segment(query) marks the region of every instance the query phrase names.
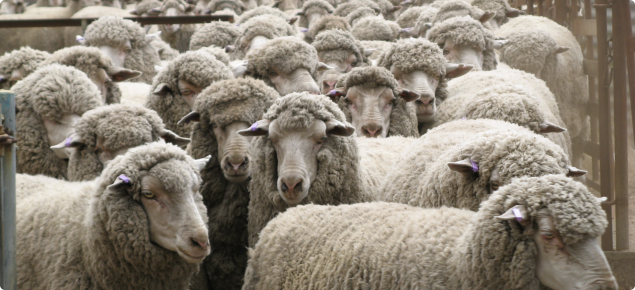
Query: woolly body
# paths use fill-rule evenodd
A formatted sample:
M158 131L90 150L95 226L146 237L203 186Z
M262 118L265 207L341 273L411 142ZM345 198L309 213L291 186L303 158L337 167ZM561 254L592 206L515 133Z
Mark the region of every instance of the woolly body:
M345 18L347 22L351 25L355 24L358 20L368 17L377 16L378 14L376 11L369 7L363 6L362 6L349 13Z
M20 70L23 77L26 77L38 68L40 63L46 59L50 55L48 52L32 49L28 47L21 47L20 49L5 53L0 59L0 75L2 78L0 81L0 89L10 89L10 83L8 80L11 76L14 70Z
M361 7L368 7L374 10L376 15L380 14L382 10L380 6L376 3L370 0L356 0L338 5L334 11L333 15L338 16L345 17L357 9Z
M242 49L242 42L247 40L250 41L257 36L263 36L269 39L273 39L286 36L295 36L296 32L295 28L287 23L286 21L274 15L266 14L251 18L244 23L240 25L241 31L240 35L236 39L235 47L237 48L232 57L234 59L245 59L245 55L247 52Z
M251 252L244 289L296 289L310 285L315 288L328 289L361 287L371 289L388 288L411 289L533 289L545 288L535 274L537 250L533 228L524 230L518 223L495 219L510 207L520 204L526 206L533 221L537 218L539 210L548 209L567 246L602 234L607 224L606 216L596 199L583 185L563 176L551 175L543 177L521 178L502 188L483 204L478 212L443 207L438 209L425 209L384 202L334 206L305 205L291 209L272 220L262 232L260 241Z
M414 6L407 9L399 15L399 16L396 20L396 21L401 28L409 28L414 27L420 15L425 11L429 9L428 6Z
M338 29L344 31L350 31L351 28L347 20L342 17L333 15L325 15L318 20L304 35L305 39L309 42L312 42L320 32L330 30Z
M351 33L359 40L372 40L387 41L391 42L396 40L401 30L399 26L396 22L385 20L379 16L373 17L366 17L359 20L351 29Z
M77 69L56 64L52 64L37 70L11 88L16 93L16 137L19 141L17 153L17 173L42 174L53 177L63 179L67 177L67 161L57 157L50 147L57 144L49 144L43 118L51 120L60 120L64 114L72 114L81 115L90 110L102 105L101 96L97 88L85 74Z
M362 45L365 49L375 49L375 50L368 58L374 61L374 62L378 62L378 61L385 52L391 49L392 45L392 43L391 42L383 41L360 41Z
M183 54L168 64L155 78L145 104L145 107L156 111L163 120L165 127L181 136L189 136L191 131L191 125L187 125L181 126L177 124L180 119L191 111L190 107L183 98L178 87L178 79L185 80L200 88L205 88L215 82L233 78L231 70L221 62L207 52L201 51L191 51ZM159 85L163 85L167 86L168 91L164 96L153 93Z
M315 41L311 44L317 51L318 57L321 62L327 63L331 61L345 62L352 53L356 57L357 61L351 64L352 67L371 66L370 60L366 56L363 48L360 42L355 39L349 32L336 29L321 32L315 39Z
M289 16L282 11L278 9L265 6L259 6L249 10L244 13L240 16L236 22L237 25L241 25L246 22L250 19L257 16L264 15L273 15L279 17L285 21L289 21Z
M119 82L118 85L122 93L121 100L121 104L132 105L138 105L143 106L146 102L148 96L151 92L152 86L146 83L140 82Z
M114 7L98 6L89 6L83 8L69 17L73 19L84 18L99 18L105 16L134 17L129 11L122 9ZM78 44L76 37L78 35L82 35L83 31L82 27L78 26L76 27L63 27L63 40L66 47L74 46Z
M219 21L214 21L204 25L193 34L190 39L190 50L197 50L203 47L215 46L223 48L234 43L240 34L240 29L234 25L230 23Z
M478 210L479 204L490 196L489 188L490 178L493 170L497 169L501 184L507 184L513 178L523 176L540 176L550 174L566 174L569 161L562 148L545 138L516 125L496 120L478 119L480 120L461 120L448 123L431 130L416 141L401 155L384 180L379 201L397 202L420 207L437 207L444 206ZM450 169L448 163L466 159L466 157L478 164L478 175L468 176Z
M300 16L298 24L300 28L301 27L309 28L309 21L307 16L313 14L320 14L325 15L333 13L334 8L331 4L324 0L310 0L305 2L302 6L301 11L303 14Z
M145 170L163 175L163 182L167 188L182 188L193 176L199 183L198 165L182 150L175 146L155 143L132 150L113 160L97 180L80 183L86 190L50 191L25 196L17 200L17 236L18 286L23 289L55 289L66 288L89 289L187 289L190 276L198 270L198 265L188 263L175 252L167 250L150 242L148 220L139 200L141 193L141 176ZM132 181L132 188L124 193L107 189L122 173ZM207 218L201 195L197 194L193 199L206 222Z
M195 158L201 158L211 154L212 158L201 172L203 183L201 187L201 193L209 214L210 244L214 251L204 260L204 268L210 287L214 289L240 289L246 267L248 239L247 224L248 207L250 198L248 189L249 179L241 183L230 182L224 176L220 162L222 152L218 152L218 145L217 138L213 132L212 123L221 128L233 122L243 122L247 124L252 124L261 119L267 109L279 95L275 90L259 80L251 79L234 79L214 83L202 92L197 98L194 109L201 114L200 121L194 124L192 130L192 142L188 149L188 153Z

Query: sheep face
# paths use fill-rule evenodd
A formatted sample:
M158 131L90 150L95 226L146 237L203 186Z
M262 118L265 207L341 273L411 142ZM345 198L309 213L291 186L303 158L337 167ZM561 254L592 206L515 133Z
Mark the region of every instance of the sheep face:
M26 74L23 68L18 68L20 69L14 69L11 73L11 74L8 78L4 77L5 76L0 77L0 84L3 84L2 88L5 88L4 80L5 82L6 80L6 89L8 89L14 85L19 81L23 79Z
M540 209L533 221L524 205L517 205L496 218L504 220L517 220L523 228L536 230L533 234L533 240L537 247L536 270L536 275L542 284L552 289L618 289L616 281L612 274L610 267L598 243L596 238L587 238L570 245L565 244L561 234L554 225L554 219L548 209Z
M250 39L246 37L241 37L239 41L239 45L238 50L242 52L244 56L245 55L250 52L255 50L265 45L270 39L264 36L260 35L257 35Z
M53 120L45 118L44 117L43 122L47 132L48 144L58 144L62 142L74 133L74 128L76 123L80 120L81 116L74 114L66 114L59 120ZM68 159L68 156L64 154L64 150L54 150L55 154L62 159Z
M132 50L131 42L128 40L119 47L105 46L98 46L99 50L105 55L111 58L114 66L119 67L124 67L124 63L126 58Z
M403 73L393 65L391 71L400 86L417 93L422 97L414 102L417 106L417 116L418 122L428 122L433 121L433 118L436 113L435 92L440 82L441 75L432 75L420 70L416 70L409 73Z
M207 227L202 214L204 205L202 201L202 196L198 193L199 187L199 179L194 172L179 164L171 164L177 162L166 162L158 165L149 170L147 174L141 177L141 191L138 197L148 219L150 240L164 248L176 252L189 263L200 263L210 252Z
M203 89L185 80L179 78L178 83L178 88L183 99L188 105L192 109L197 96L201 93L202 90Z
M329 92L335 89L338 79L341 74L341 73L335 70L327 70L321 75L320 80L321 87L320 89L322 94L326 95Z
M5 14L19 14L24 13L25 9L24 1L20 0L6 0L1 2L0 3L0 15Z
M272 69L268 76L277 91L282 95L286 95L295 92L308 92L312 94L319 94L320 90L317 84L311 75L308 69L304 68L297 68L287 75L275 69Z
M251 158L250 153L250 145L252 137L239 135L238 131L249 128L249 124L242 122L234 122L222 127L212 124L214 134L218 143L218 151L221 156L220 166L226 179L235 183L240 183L246 180L250 175L250 168L249 163Z
M466 64L473 65L473 70L482 70L484 57L483 52L471 47L467 47L459 46L455 45L453 39L447 39L445 43L439 46L443 47L443 53L446 59L449 63L453 63L457 64L461 63Z
M328 141L329 136L349 136L353 134L355 129L349 125L333 119L325 121L315 119L305 127L300 128L293 126L285 127L279 123L278 119L271 121L265 119L257 122L248 129L237 132L244 136L261 136L268 135L276 152L277 160L277 185L278 191L283 200L290 206L294 206L298 204L307 196L312 183L316 177L319 163L318 154L324 143Z
M182 25L178 24L164 24L162 25L161 26L161 30L166 32L167 33L173 34L179 31ZM171 7L167 9L160 15L165 16L179 16L184 15L183 11L180 10L174 7Z

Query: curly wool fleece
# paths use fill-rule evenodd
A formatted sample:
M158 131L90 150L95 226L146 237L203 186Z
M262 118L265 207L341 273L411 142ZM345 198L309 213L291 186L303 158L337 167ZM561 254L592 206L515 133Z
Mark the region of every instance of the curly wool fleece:
M329 15L325 15L318 20L305 34L305 39L309 42L316 38L317 35L324 31L338 29L344 31L350 31L351 28L348 22L343 18L339 16Z
M221 128L231 123L240 122L251 124L261 119L264 113L279 96L276 90L268 86L262 81L249 78L226 80L212 84L199 95L193 109L200 114L200 121L194 124L192 130L192 142L188 149L188 153L195 158L211 155L212 157L201 173L203 180L200 191L202 195L210 217L209 225L210 239L210 247L215 250L203 261L209 287L213 289L240 289L247 263L248 233L247 229L250 194L247 188L249 179L241 183L229 182L225 177L221 168L220 159L222 152L218 152L218 142L214 133L213 124Z
M259 6L249 10L242 14L236 22L236 25L240 26L245 23L250 19L262 15L273 15L279 17L285 21L289 21L289 16L282 11L276 8L272 8L267 6Z
M94 179L100 175L103 169L103 165L96 153L98 138L103 138L102 149L114 152L123 148L131 148L159 140L165 130L162 120L155 111L138 106L116 104L116 105L103 106L85 113L75 126L75 133L82 139L82 146L74 150L69 158L68 177L69 181L81 181Z
M372 17L367 17L363 18L353 25L351 29L352 35L359 40L375 40L392 42L396 40L401 30L399 26L396 22L384 20L384 18L380 16L376 16Z
M306 205L290 209L272 220L261 233L261 240L251 252L244 290L273 288L296 289L308 284L323 289L337 289L352 285L362 285L369 289L380 289L387 285L396 289L430 289L434 284L444 289L544 289L536 275L535 226L523 228L519 223L495 218L514 206L521 205L526 207L532 223L536 223L539 212L548 211L566 246L571 246L581 241L600 237L607 225L606 215L597 200L582 184L560 175L548 175L541 177L526 177L515 179L508 185L501 188L476 212L451 208L424 209L391 203L366 203L351 205L329 206Z
M181 95L178 85L178 80L184 80L202 89L217 81L234 78L230 69L207 52L199 50L200 51L188 51L169 63L157 76L154 80L152 87L145 104L145 107L156 111L163 120L166 128L176 133L180 136L189 136L191 131L191 125L177 125L178 121L192 110ZM169 91L163 96L152 93L161 85L165 85Z
M109 73L109 69L113 67L112 59L102 54L99 49L92 47L73 46L56 51L42 63L42 66L55 63L73 67L87 74L90 79L101 79L97 74L99 69L104 69L108 75ZM121 92L118 85L112 81L106 84L107 94L105 100L107 104L112 104L119 103L121 98Z
M347 91L352 87L356 86L375 87L386 87L391 89L396 100L390 116L390 124L387 136L419 137L417 116L415 106L406 102L399 96L402 91L391 72L382 67L368 66L353 69L348 73L341 76L338 81L337 87L344 87ZM344 98L340 98L337 103L340 108L345 114L349 122L353 119Z
M351 64L354 67L368 66L372 65L370 61L366 56L363 48L360 42L355 39L349 32L338 29L333 29L324 31L318 34L314 42L310 44L317 50L319 60L325 63L331 61L345 62L351 54L355 55L357 61Z
M301 12L303 13L300 17L298 22L298 26L301 27L308 28L308 15L314 14L318 14L327 15L333 13L334 8L331 4L324 0L310 0L305 2L301 8Z
M249 41L257 36L263 36L269 39L273 39L286 36L295 36L296 32L295 28L279 17L267 14L254 17L250 19L240 26L241 32L237 38L235 44L236 50L232 56L233 59L244 59L246 52L243 48L242 42Z
M12 87L16 95L16 137L18 141L17 160L17 173L41 174L65 180L67 176L67 161L57 157L50 147L58 144L49 144L46 129L43 122L44 118L51 120L61 120L64 115L71 114L81 115L90 110L102 105L101 95L98 89L84 73L74 68L56 64L52 64L37 70Z
M489 30L485 29L479 21L475 20L468 16L450 18L440 23L436 23L429 31L427 38L441 47L443 47L445 42L450 38L457 47L466 47L474 49L478 51L483 51L483 64L482 69L486 71L491 70L495 70L498 63L496 59L496 55L494 51L494 35Z
M315 179L312 183L307 196L300 204L346 204L370 201L374 198L366 195L363 187L359 163L358 148L354 137L328 136L317 155L318 169ZM279 194L276 183L277 177L277 159L274 147L268 136L259 136L252 141L252 155L253 159L252 178L249 188L251 195L248 224L249 238L249 246L254 247L258 239L259 233L272 218L289 207ZM277 120L278 126L282 131L306 129L316 120L326 121L332 119L342 122L346 122L343 112L327 96L315 96L305 92L289 94L278 99L269 109L262 119Z
M157 74L155 68L161 62L158 50L151 44L152 39L147 39L145 31L139 24L130 20L126 20L121 17L115 16L102 16L98 20L93 22L87 27L84 35L85 41L85 45L96 47L104 46L119 47L123 46L129 40L133 50L126 56L123 67L142 72L142 75L136 80L151 84L153 77Z
M177 252L168 250L151 242L147 215L140 203L142 177L149 173L160 178L167 191L184 191L186 186L201 184L198 166L192 158L176 146L156 142L130 150L127 154L114 159L86 191L69 193L60 191L44 195L32 195L26 199L17 201L19 243L17 251L18 261L18 285L23 289L153 289L188 289L190 277L200 268L197 264L187 263ZM130 181L130 188L126 190L107 190L123 173ZM197 193L192 197L205 223L208 219L201 195ZM52 238L42 240L42 235ZM39 270L36 276L33 270Z
M397 202L420 207L439 207L444 206L478 210L479 204L490 196L489 188L490 178L493 170L497 169L501 184L508 184L512 178L524 176L540 176L550 174L560 174L565 175L568 171L569 160L562 148L549 140L526 129L503 121L482 119L476 120L461 120L450 122L429 131L415 142L410 148L399 157L399 161L395 163L386 178L381 190L379 200L390 202ZM447 163L465 160L467 158L478 164L478 172L468 176L450 169Z
M223 48L234 43L240 34L240 29L234 25L227 22L219 21L214 21L204 25L195 32L191 37L189 47L190 50L197 50L203 47L215 46Z
M50 55L48 52L32 49L28 47L22 47L18 50L7 52L0 58L0 75L3 79L0 79L0 89L9 89L10 87L8 80L14 70L21 70L23 77L26 77L38 68L40 63L46 59Z

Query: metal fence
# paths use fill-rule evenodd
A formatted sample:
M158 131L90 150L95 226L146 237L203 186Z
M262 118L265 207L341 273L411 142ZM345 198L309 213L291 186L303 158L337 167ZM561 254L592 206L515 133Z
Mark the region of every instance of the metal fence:
M629 0L518 0L514 6L525 9L528 14L545 16L570 29L580 42L585 56L584 69L589 78L589 99L588 111L591 122L591 135L584 152L592 159L590 173L587 177L587 185L608 199L603 205L609 220L609 225L601 240L604 251L620 251L629 250L628 185L628 149L627 84L630 92L631 113L635 115L635 62L633 58L635 51L635 39L632 35L632 27ZM635 116L630 116L632 121L635 129ZM607 16L612 16L610 23Z
M16 269L16 196L15 192L16 160L16 145L0 147L0 241L0 288L7 290L17 290ZM0 90L0 104L1 114L3 121L3 128L8 128L15 132L15 97L12 91Z

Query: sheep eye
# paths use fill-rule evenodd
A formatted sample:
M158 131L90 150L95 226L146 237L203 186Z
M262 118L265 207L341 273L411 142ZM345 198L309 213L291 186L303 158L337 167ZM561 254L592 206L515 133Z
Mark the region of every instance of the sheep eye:
M217 128L219 126L215 123L213 123L210 125L214 128Z
M325 136L324 136L316 143L320 144L324 143L326 141L327 137Z
M500 186L498 183L492 183L491 186L493 190L498 190Z
M185 90L181 93L184 95L190 95L191 93L191 91L187 90Z
M547 232L543 233L543 236L547 239L553 239L554 237L554 235L550 232Z
M95 154L99 155L100 154L103 152L101 149L97 148L94 150Z
M435 78L435 80L439 81L441 77L441 75L437 75Z
M352 103L352 101L347 98L344 98L344 100L347 105L351 105Z
M443 49L443 54L445 55L447 55L451 52L449 50L445 49Z
M151 192L142 192L143 196L149 199L151 199L155 198L155 195Z
M127 53L130 53L131 52L131 48L127 48L123 50L125 51L123 52Z

